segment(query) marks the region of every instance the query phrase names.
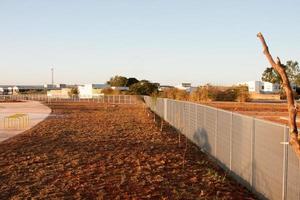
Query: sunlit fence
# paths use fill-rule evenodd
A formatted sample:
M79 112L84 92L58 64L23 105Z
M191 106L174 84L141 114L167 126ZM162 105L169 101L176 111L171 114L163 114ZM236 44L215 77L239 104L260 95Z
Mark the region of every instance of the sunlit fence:
M49 103L54 102L92 102L101 103L122 104L136 104L140 100L138 96L130 95L111 95L91 96L79 96L81 97L75 96L70 96L72 97L66 96L57 96L37 95L0 95L0 101L22 101L26 100L39 101L44 101Z
M289 130L286 126L223 110L203 105L188 102L159 98L154 98L146 96L144 99L147 106L154 112L182 133L205 152L215 158L222 167L227 170L241 183L250 189L269 199L300 200L300 168L299 161L295 154L287 142L289 141Z

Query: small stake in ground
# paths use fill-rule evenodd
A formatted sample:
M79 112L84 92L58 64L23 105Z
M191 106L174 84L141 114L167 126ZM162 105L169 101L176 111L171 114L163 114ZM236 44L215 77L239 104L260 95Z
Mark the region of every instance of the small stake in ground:
M183 170L185 168L186 156L188 145L188 140L186 136L185 145L186 143L183 157Z
M161 118L161 123L160 130L162 133L163 129L163 120Z
M178 144L180 148L181 138L181 130L182 132L181 128L182 130L181 126L181 122L180 121L182 120L179 119L179 115L180 114L176 113L176 120L179 125L178 136Z

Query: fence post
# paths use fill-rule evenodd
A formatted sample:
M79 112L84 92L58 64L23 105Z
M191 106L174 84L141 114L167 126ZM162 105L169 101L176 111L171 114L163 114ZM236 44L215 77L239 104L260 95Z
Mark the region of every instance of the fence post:
M168 99L164 98L164 120L167 121L168 121L167 118L167 111L168 113L167 104L167 100Z
M254 170L255 165L254 160L254 156L255 140L255 119L253 116L252 120L252 124L251 139L251 172L250 183L251 187L253 187L254 181L254 174L255 172L254 173L255 168ZM254 187L253 189L255 189Z
M232 143L233 137L232 138L233 134L233 112L231 112L230 123L230 158L229 169L232 170L232 155L233 145L233 141Z
M287 195L287 181L288 165L288 145L284 143L283 146L283 174L282 191L282 200L286 200L287 198L286 193ZM284 141L282 142L288 142L288 127L286 126L284 126Z
M218 129L218 109L216 109L216 114L215 129L215 147L214 152L216 159L217 157L217 143Z

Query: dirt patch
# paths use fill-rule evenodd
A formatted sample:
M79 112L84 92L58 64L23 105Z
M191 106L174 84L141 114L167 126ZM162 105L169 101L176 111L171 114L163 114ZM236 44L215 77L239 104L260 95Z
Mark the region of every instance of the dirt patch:
M287 104L285 103L247 103L227 102L211 102L205 104L207 105L218 108L235 112L246 115L252 116L257 118L275 122L278 123L288 125L288 115ZM300 126L300 122L297 122L298 126ZM300 110L297 115L300 116Z
M181 145L178 144L178 135L172 128L168 127L162 132L140 105L107 106L94 103L60 103L48 105L53 109L53 116L65 116L63 117L49 117L37 126L0 144L0 199L22 199L27 197L42 198L73 199L211 199L215 198L226 199L255 199L251 193L232 179L194 145L188 141L185 159L186 140L182 138Z
M3 103L17 103L22 102L24 101L16 100L0 100L0 104Z

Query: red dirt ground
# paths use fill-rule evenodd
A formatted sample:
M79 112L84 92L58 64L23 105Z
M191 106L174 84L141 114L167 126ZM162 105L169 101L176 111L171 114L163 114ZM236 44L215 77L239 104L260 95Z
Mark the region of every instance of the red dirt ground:
M278 123L288 125L288 116L287 103L250 103L224 102L211 102L205 104L211 106L218 108L235 112L246 115L252 116L257 118L275 122ZM298 126L300 126L300 122L297 122ZM300 116L300 110L297 115Z
M168 126L161 134L158 127L153 121L152 114L148 115L141 105L127 105L110 106L93 103L56 103L49 106L53 109L52 115L35 127L23 133L0 144L0 199L22 199L30 197L37 199L43 198L50 199L255 199L254 195L233 180L194 145L188 141L187 150L184 160L185 144L185 139L178 146L178 134Z

